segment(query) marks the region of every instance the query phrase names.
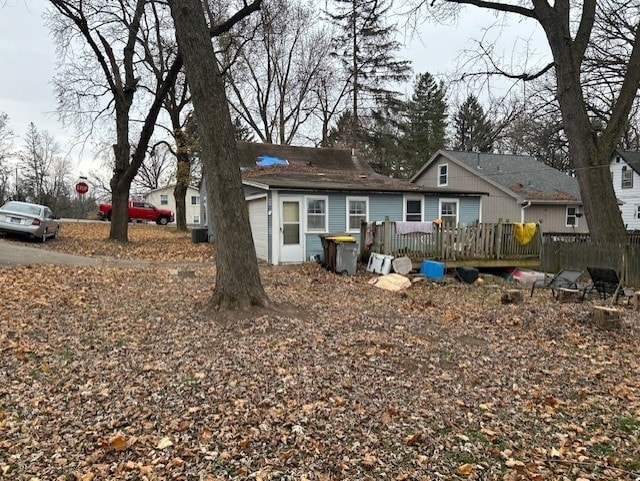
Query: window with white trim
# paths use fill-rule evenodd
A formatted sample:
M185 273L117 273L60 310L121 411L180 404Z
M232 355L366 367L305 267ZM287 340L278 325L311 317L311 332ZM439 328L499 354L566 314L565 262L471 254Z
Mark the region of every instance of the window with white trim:
M168 194L161 194L160 197L160 205L168 205L169 201L168 200Z
M633 188L633 170L627 166L623 166L622 168L621 175L621 188L624 189L628 189Z
M191 198L191 205L200 205L200 197L196 195L192 195Z
M636 207L636 219L640 219L640 205L639 205L637 206Z
M368 219L368 198L360 197L347 197L346 201L347 207L347 230L350 232L360 232L361 222L366 222Z
M451 227L457 226L458 222L458 200L452 199L441 199L439 203L439 207L440 217L444 226Z
M193 224L200 224L200 216L198 215L193 215Z
M577 207L568 206L566 210L566 226L569 227L578 227L578 219L579 219Z
M448 184L448 164L440 164L442 165L438 165L438 176L437 185L440 186L447 186Z
M306 230L314 232L327 232L327 213L328 199L325 197L306 197Z
M414 197L408 196L404 198L404 220L410 222L421 222L423 219L423 199L420 197Z

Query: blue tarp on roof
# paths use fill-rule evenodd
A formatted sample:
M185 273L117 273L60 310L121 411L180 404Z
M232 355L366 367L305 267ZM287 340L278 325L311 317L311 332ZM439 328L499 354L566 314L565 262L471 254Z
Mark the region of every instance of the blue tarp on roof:
M277 157L269 156L259 156L256 165L260 167L264 167L278 165L289 165L288 161Z

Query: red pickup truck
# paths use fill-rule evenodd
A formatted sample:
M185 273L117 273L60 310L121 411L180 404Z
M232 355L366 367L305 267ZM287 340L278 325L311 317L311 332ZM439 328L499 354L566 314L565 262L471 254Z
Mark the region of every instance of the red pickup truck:
M140 201L129 201L128 209L129 215L129 221L137 220L148 221L154 221L160 225L164 225L174 221L174 214L172 211L158 208L148 202ZM112 205L103 203L98 206L99 211L97 216L102 220L107 220L111 221L111 217Z

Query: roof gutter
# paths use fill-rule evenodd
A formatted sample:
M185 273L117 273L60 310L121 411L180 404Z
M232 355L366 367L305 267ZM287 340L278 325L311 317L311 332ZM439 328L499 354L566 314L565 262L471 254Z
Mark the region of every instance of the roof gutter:
M525 209L531 206L531 201L526 201L521 204L521 209L520 222L523 223L525 222Z

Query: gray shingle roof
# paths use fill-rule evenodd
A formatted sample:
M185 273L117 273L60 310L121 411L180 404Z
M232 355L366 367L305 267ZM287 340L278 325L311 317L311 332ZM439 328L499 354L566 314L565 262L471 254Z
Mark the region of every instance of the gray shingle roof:
M377 173L366 162L359 159L348 149L329 149L283 145L238 142L238 150L243 180L250 183L282 189L378 192L407 192L478 196L484 193L475 192L435 189L411 183L405 180L391 178ZM287 160L289 165L279 165L261 168L255 165L260 156L269 156Z
M630 151L614 150L614 156L617 152L627 163L627 164L631 166L633 170L640 174L640 151Z
M254 168L260 156L269 156L287 160L291 165L324 169L369 173L374 172L370 165L358 159L350 149L320 148L260 143L238 142L238 154L241 168Z
M279 189L290 189L312 191L342 191L412 193L468 196L480 196L482 192L470 192L451 189L442 190L411 183L405 180L391 178L375 173L368 174L290 165L248 169L243 172L243 182Z
M457 160L470 169L474 170L480 176L487 178L527 200L580 200L580 193L577 179L539 161L535 158L530 156L468 152L444 151L449 156Z

